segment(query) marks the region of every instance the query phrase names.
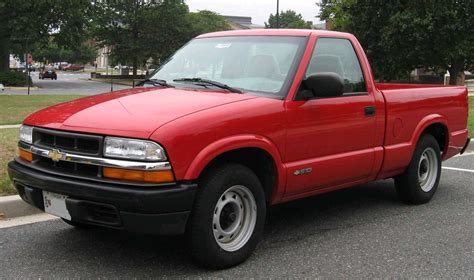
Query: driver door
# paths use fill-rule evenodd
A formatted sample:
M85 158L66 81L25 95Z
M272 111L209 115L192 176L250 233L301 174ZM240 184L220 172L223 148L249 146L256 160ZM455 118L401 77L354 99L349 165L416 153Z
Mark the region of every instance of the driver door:
M304 101L291 101L287 103L287 145L286 154L287 180L286 197L326 189L333 189L360 182L365 182L371 173L375 158L375 142L376 122L375 101L372 93L367 92L364 75L356 53L350 40L341 38L318 38L306 72L306 76L321 72L331 72L336 73L344 78L344 93L341 97L315 98Z

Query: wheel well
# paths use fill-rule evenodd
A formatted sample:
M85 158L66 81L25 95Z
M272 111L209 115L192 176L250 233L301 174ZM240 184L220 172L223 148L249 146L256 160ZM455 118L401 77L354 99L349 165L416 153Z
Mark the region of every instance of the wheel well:
M436 124L432 124L426 128L423 132L423 134L429 134L433 136L437 141L440 148L440 151L444 152L448 141L448 131L445 125L440 123L434 123Z
M275 188L277 175L276 165L271 155L265 151L259 148L240 148L223 153L212 160L201 173L200 178L201 178L215 166L229 162L241 164L251 169L256 175L260 181L264 189L267 202L269 201Z

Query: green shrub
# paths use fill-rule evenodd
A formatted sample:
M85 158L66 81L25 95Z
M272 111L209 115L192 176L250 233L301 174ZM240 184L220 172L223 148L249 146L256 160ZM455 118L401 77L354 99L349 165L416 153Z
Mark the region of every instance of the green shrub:
M15 71L1 71L0 74L0 83L4 85L5 86L25 86L27 85L26 80L26 73ZM30 76L29 81L30 85L32 85L32 81Z

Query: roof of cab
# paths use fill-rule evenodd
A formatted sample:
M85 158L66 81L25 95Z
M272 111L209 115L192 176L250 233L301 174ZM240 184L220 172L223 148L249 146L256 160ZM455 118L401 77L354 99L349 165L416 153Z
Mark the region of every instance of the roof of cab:
M223 31L204 34L198 36L197 38L215 37L234 36L299 36L306 37L311 35L311 34L331 36L331 35L338 36L344 35L346 36L350 34L346 33L332 31L322 30L300 29L252 29L250 30L241 30Z

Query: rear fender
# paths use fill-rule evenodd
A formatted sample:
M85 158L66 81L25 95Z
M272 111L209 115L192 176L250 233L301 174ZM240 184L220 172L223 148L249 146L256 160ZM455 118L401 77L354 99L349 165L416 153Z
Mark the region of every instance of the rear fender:
M449 145L449 135L450 135L448 123L447 118L442 115L438 114L431 114L422 119L418 125L415 129L415 130L410 141L412 149L411 153L412 155L416 147L416 145L422 134L430 125L436 124L440 124L444 125L447 129L447 133L446 144L444 150L441 152L445 153Z
M439 123L449 127L446 117L439 114L432 114L423 118L418 124L414 130L410 139L408 142L398 143L391 145L385 147L383 166L376 179L381 179L390 177L401 174L409 164L412 158L418 142L423 132L428 127L433 124ZM449 136L447 136L445 148L443 152L444 153L449 145Z

